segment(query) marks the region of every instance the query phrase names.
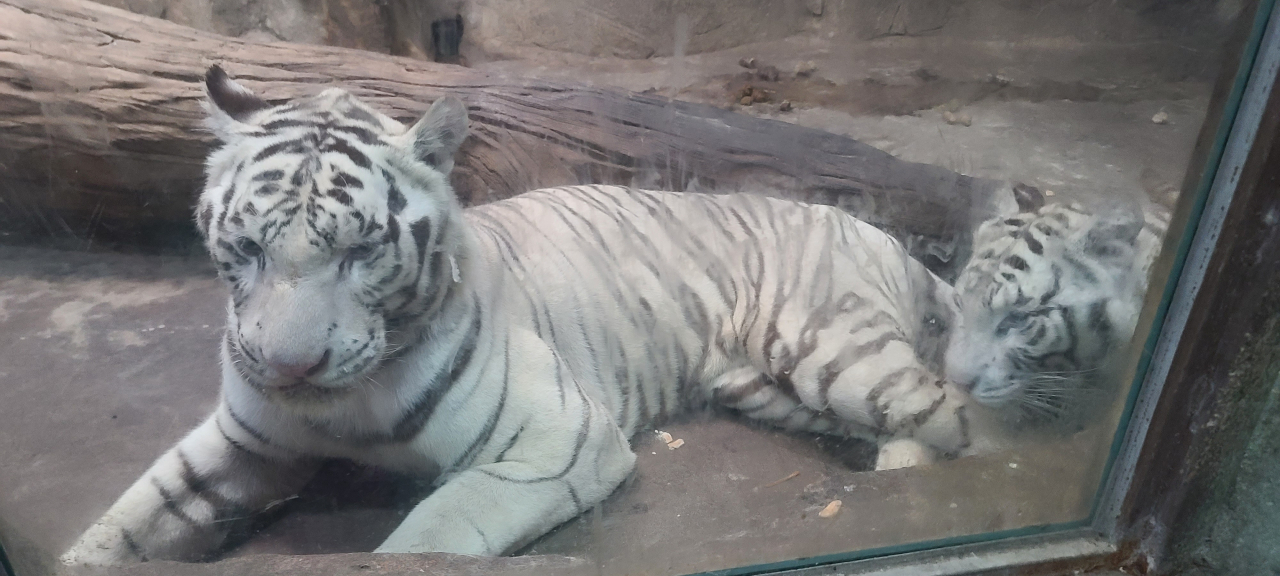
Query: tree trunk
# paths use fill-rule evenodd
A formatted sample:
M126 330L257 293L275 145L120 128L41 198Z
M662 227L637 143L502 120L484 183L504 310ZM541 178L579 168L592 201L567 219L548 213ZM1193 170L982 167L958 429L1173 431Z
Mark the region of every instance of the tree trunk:
M948 242L968 234L975 206L983 206L997 183L963 176L939 167L905 162L849 138L700 105L593 87L487 74L464 68L333 47L241 41L81 0L0 0L0 223L10 236L25 231L86 240L114 237L138 239L150 231L188 227L210 137L201 124L202 75L210 64L221 63L236 79L270 100L282 100L333 85L344 87L400 121L413 121L437 96L452 92L468 102L474 131L461 151L453 179L463 203L474 204L508 197L535 187L579 183L624 183L664 189L762 192L840 206L901 236L920 235Z

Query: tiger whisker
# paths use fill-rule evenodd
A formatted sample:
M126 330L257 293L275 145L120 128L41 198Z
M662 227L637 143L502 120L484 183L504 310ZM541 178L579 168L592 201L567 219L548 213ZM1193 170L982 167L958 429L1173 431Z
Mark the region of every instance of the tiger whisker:
M1038 375L1075 375L1092 373L1098 371L1100 368L1089 368L1087 369L1056 371L1042 371L1038 372Z
M363 379L372 384L374 388L381 389L387 389L383 384L379 382L370 375L364 375Z

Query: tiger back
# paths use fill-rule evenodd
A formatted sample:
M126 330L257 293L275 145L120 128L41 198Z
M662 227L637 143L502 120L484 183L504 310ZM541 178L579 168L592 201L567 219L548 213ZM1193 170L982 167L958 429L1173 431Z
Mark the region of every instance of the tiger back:
M574 374L591 383L628 435L662 417L713 402L790 429L847 434L884 439L913 427L901 421L908 416L925 420L913 405L900 413L874 401L909 397L919 380L939 391L942 383L922 364L942 347L928 338L942 338L953 316L951 288L909 257L895 239L839 210L751 196L657 192L610 186L589 186L541 190L467 211L486 253L500 255L506 305L568 361ZM963 439L946 447L955 453Z

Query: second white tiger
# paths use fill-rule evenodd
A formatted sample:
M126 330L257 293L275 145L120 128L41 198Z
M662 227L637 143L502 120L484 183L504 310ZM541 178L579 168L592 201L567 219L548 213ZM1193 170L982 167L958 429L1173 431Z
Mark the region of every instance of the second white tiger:
M837 209L748 196L707 196L600 186L541 190L464 212L447 182L452 157L466 133L466 109L456 98L440 99L420 122L408 129L337 89L272 107L213 68L208 77L211 124L224 145L211 156L198 219L232 296L223 354L222 401L211 417L156 462L63 558L67 563L111 563L158 558L197 559L219 547L239 519L297 491L326 456L425 473L441 469L440 484L381 545L379 551L501 554L512 550L600 502L630 474L635 461L628 438L654 419L709 402L788 428L866 437L882 445L879 468L902 466L971 450L985 441L966 399L921 358L940 359L955 307L952 289L910 258L897 240Z

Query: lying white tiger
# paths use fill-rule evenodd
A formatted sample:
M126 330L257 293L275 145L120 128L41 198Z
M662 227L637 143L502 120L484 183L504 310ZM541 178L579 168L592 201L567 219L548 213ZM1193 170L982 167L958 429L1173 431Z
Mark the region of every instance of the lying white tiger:
M999 410L1004 420L1016 420L1020 425L1077 424L1101 411L1100 403L1110 400L1102 384L1133 336L1148 281L1150 267L1159 252L1168 224L1168 214L1155 206L1145 210L1089 210L1078 204L1045 204L1038 190L1020 186L1016 191L1020 210L1011 216L992 219L981 224L974 235L973 256L961 272L956 283L960 317L950 338L945 360L945 376L968 391L975 402Z
M210 125L224 144L210 156L197 220L232 295L222 359L222 399L213 415L157 461L62 558L67 563L113 563L151 559L200 559L219 547L237 522L300 489L324 457L340 457L412 472L443 470L439 485L377 549L383 552L437 551L489 555L511 551L600 502L631 473L635 459L627 439L649 421L708 401L786 428L861 436L881 443L880 469L976 450L990 440L963 395L920 359L939 357L944 343L930 331L953 321L953 290L910 257L895 239L837 209L748 196L708 196L600 186L542 190L463 212L447 181L454 153L467 133L466 109L456 98L440 98L417 124L408 129L337 89L272 107L213 68L208 73Z

